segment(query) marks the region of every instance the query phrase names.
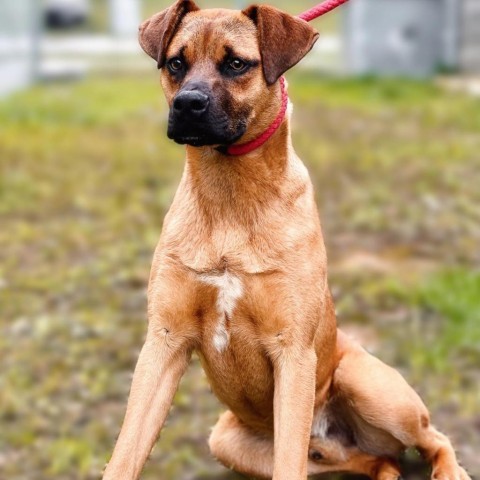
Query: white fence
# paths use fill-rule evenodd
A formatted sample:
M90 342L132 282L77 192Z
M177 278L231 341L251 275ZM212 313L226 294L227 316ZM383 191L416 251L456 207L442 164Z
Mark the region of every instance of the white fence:
M38 45L35 39L37 30L36 11L38 4L38 0L0 0L0 96L24 87L32 82L35 76L37 55L36 50Z

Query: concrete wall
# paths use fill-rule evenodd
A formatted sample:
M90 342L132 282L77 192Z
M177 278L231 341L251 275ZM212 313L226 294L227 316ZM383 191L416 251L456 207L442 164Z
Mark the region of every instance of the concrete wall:
M455 68L458 63L458 38L459 0L355 0L350 2L346 11L347 65L351 73L356 74L398 75L416 77L424 77L432 74L442 67ZM470 0L477 3L480 7L480 0Z

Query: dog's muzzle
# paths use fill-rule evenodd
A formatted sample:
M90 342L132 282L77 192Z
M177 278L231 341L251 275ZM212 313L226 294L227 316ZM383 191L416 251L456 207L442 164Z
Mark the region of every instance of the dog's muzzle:
M181 89L173 99L169 115L168 130L168 137L178 143L195 146L216 145L230 145L239 139L245 131L241 121L236 127L225 111L219 105L209 88L202 84L190 84Z

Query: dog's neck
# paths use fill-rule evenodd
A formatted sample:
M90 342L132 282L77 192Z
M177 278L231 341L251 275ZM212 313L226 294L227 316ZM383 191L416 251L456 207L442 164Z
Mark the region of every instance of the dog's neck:
M283 191L282 185L286 180L286 173L292 150L290 139L289 119L286 117L274 135L263 145L252 152L245 155L232 156L226 155L212 148L200 148L187 147L187 163L185 173L188 180L190 190L207 215L217 221L231 219L234 223L252 222L262 208L279 199Z
M291 108L289 107L281 125L263 145L247 154L234 156L223 153L212 147L187 147L186 153L187 163L184 177L192 194L200 201L201 206L224 217L232 215L237 221L256 213L259 209L273 201L277 201L284 192L282 185L292 180L289 176L289 163L297 159L291 144L290 131L290 118ZM254 139L266 129L278 115L282 100L280 85L273 85L271 93L259 110L262 114L255 118L252 126L240 141L244 143Z

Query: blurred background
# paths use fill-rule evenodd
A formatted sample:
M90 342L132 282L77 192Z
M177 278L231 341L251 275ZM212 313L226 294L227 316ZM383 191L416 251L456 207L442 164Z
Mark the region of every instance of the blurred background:
M146 286L153 251L183 167L183 148L166 139L167 110L160 88L155 63L140 51L135 38L139 22L171 3L159 0L0 0L0 479L98 479L120 429L133 370L146 330ZM322 37L308 57L289 74L290 95L295 105L293 131L295 148L308 166L315 184L330 261L330 281L336 300L340 325L375 354L401 371L430 407L434 424L451 436L463 463L473 476L480 477L480 45L480 0L352 0L349 6L314 22ZM222 408L210 392L196 357L181 384L168 422L144 472L143 479L235 479L240 477L218 466L209 455L206 439ZM406 478L428 478L414 451L405 456ZM315 1L270 1L295 15L314 5ZM198 0L199 6L243 7L244 1Z

